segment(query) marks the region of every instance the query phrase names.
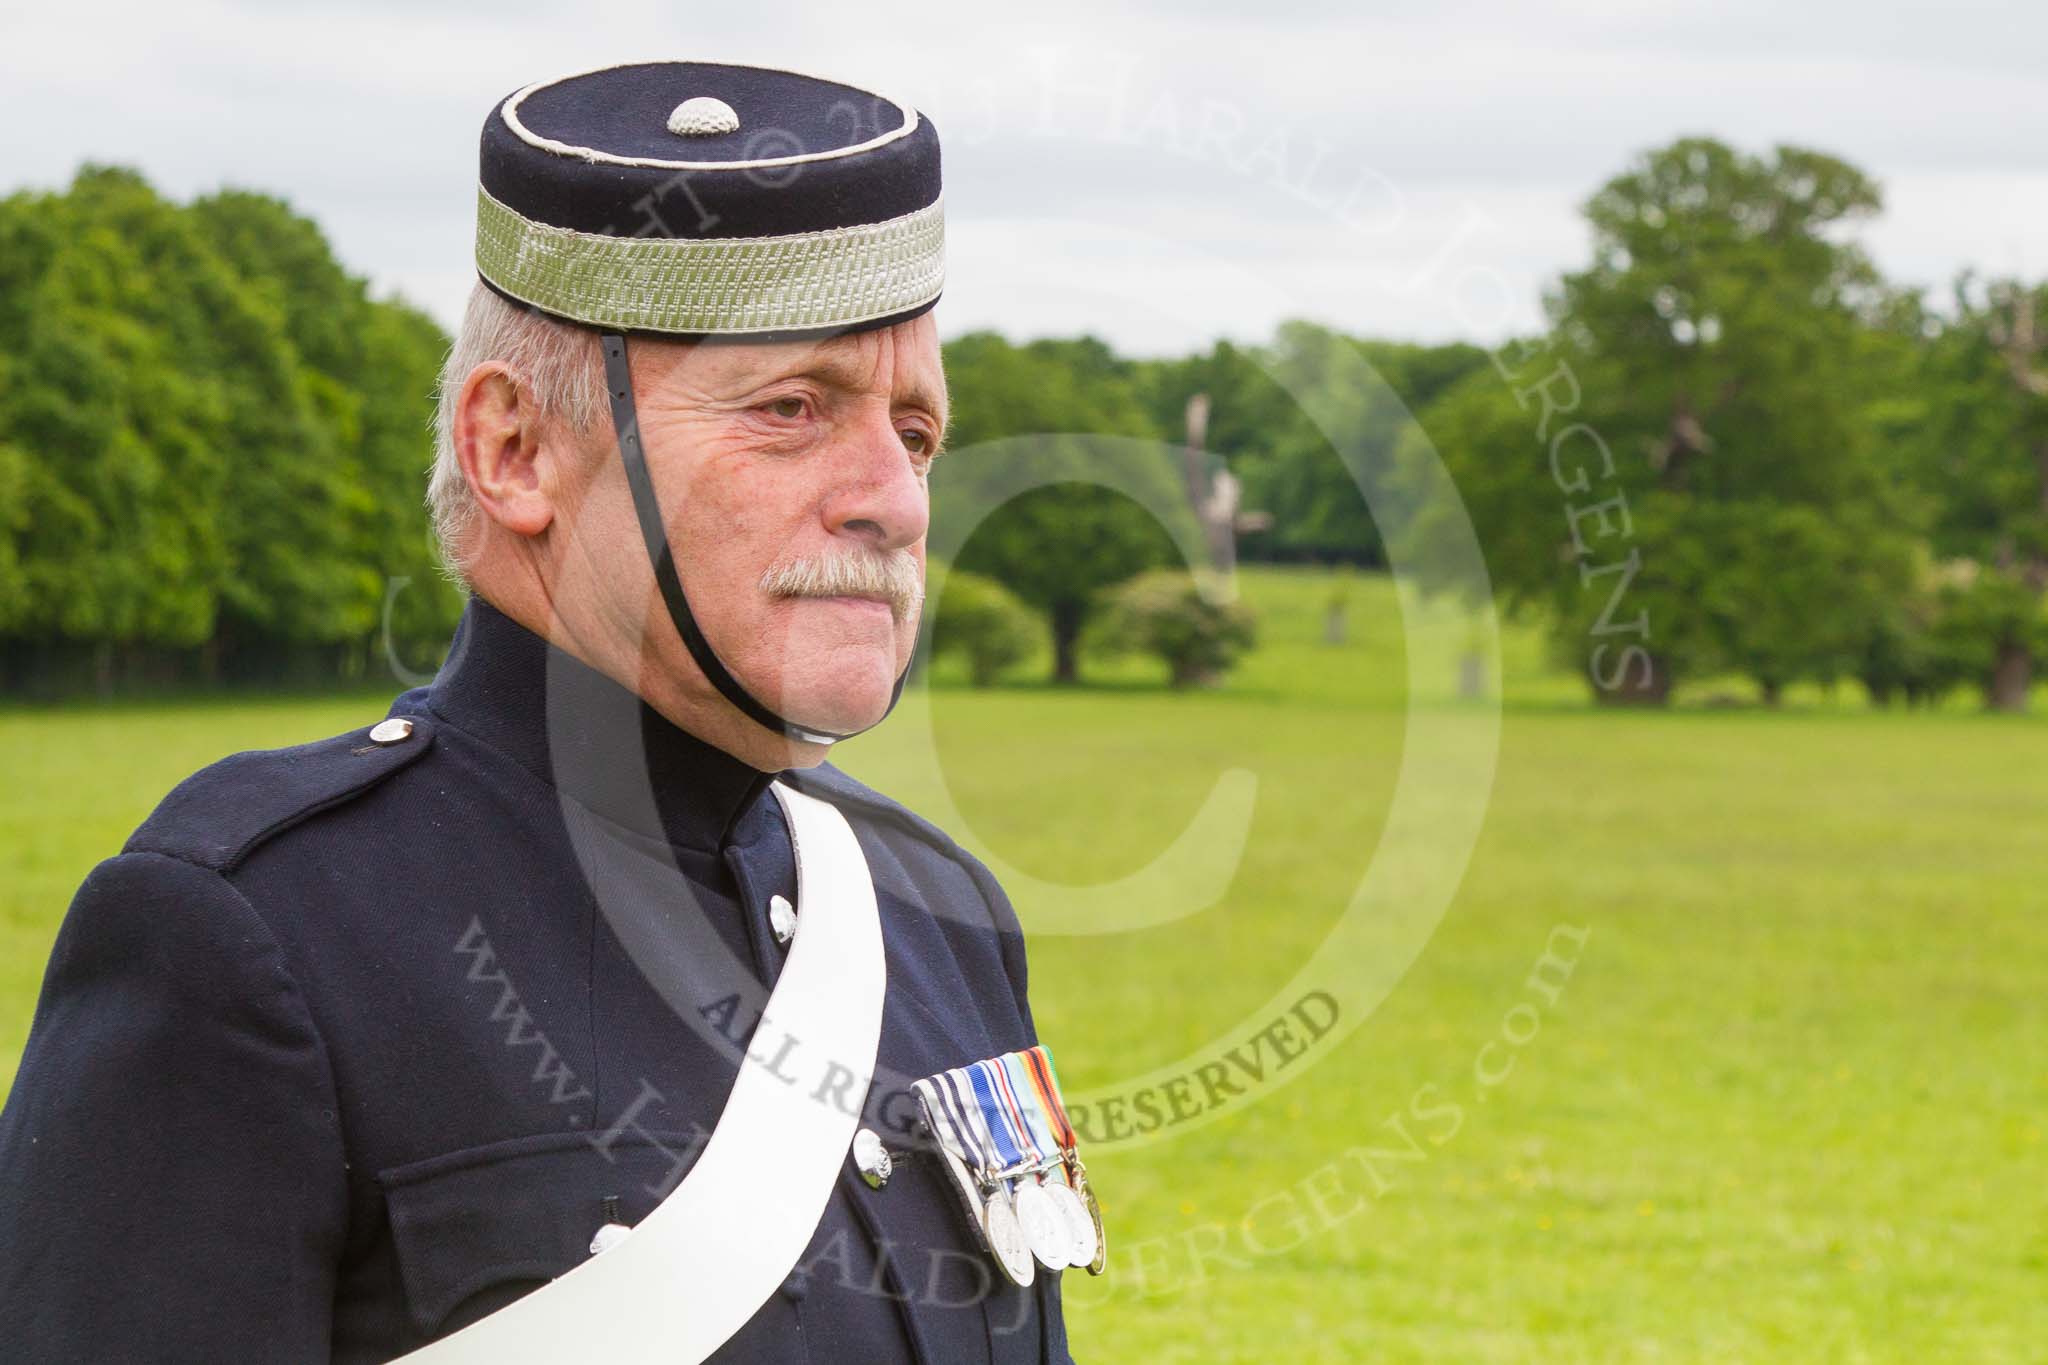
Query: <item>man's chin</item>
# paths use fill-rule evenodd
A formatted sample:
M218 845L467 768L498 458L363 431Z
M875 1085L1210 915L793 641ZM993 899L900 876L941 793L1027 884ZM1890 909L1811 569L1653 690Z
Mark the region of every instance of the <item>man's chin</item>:
M849 734L867 729L881 721L889 712L894 680L892 676L865 678L854 684L843 676L813 686L796 688L785 694L784 704L776 709L785 719L803 727L838 734Z

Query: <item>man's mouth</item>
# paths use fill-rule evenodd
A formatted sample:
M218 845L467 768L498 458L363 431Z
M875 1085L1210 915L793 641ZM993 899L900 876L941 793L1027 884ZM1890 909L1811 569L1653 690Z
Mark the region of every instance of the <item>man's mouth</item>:
M884 612L894 617L894 606L890 599L884 596L873 595L847 594L820 596L814 599L853 609Z

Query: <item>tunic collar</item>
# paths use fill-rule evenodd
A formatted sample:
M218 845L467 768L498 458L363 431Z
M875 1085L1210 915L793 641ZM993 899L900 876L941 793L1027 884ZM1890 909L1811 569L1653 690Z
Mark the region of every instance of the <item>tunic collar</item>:
M443 666L430 688L428 705L441 719L505 754L578 803L622 826L675 844L716 852L726 843L735 824L761 796L773 777L673 724L629 690L533 633L482 599L472 595Z

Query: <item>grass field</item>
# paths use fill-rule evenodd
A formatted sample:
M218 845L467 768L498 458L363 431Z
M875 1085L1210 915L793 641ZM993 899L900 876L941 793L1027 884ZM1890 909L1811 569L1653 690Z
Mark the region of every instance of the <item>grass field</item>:
M1399 986L1329 1058L1236 1117L1090 1160L1111 1216L1111 1274L1066 1279L1075 1351L1085 1361L2048 1360L2048 723L1950 710L1909 716L1805 694L1780 711L1683 707L1666 714L1594 714L1524 632L1507 635L1498 769L1484 828L1454 903ZM1357 583L1347 645L1319 643L1327 578L1265 571L1245 578L1265 626L1264 645L1223 690L1179 696L1150 688L1143 664L1119 665L1094 689L936 687L839 761L919 809L933 805L927 752L935 752L967 843L1044 882L1097 883L1142 869L1182 830L1222 768L1251 768L1260 783L1249 843L1222 903L1184 919L1126 933L1035 937L1031 963L1037 1022L1076 1092L1171 1061L1255 1011L1335 923L1373 850L1393 787L1409 693L1395 597L1383 581ZM0 742L12 779L0 794L0 1083L12 1072L51 935L73 886L183 773L224 752L324 735L380 715L384 698L0 712ZM1553 1000L1527 982L1559 926L1570 926L1577 964ZM1349 1151L1393 1145L1391 1114L1421 1138L1421 1156L1367 1169ZM1418 705L1455 711L1449 660L1428 663Z

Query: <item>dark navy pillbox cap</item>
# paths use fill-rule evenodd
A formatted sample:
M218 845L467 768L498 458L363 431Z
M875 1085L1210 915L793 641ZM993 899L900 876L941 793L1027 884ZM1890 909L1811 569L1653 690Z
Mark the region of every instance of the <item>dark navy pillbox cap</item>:
M481 142L476 265L497 292L563 319L613 331L687 335L840 332L887 325L930 309L943 286L944 231L938 136L931 122L905 102L851 85L787 71L719 63L657 62L612 67L529 85L502 101L486 120Z

